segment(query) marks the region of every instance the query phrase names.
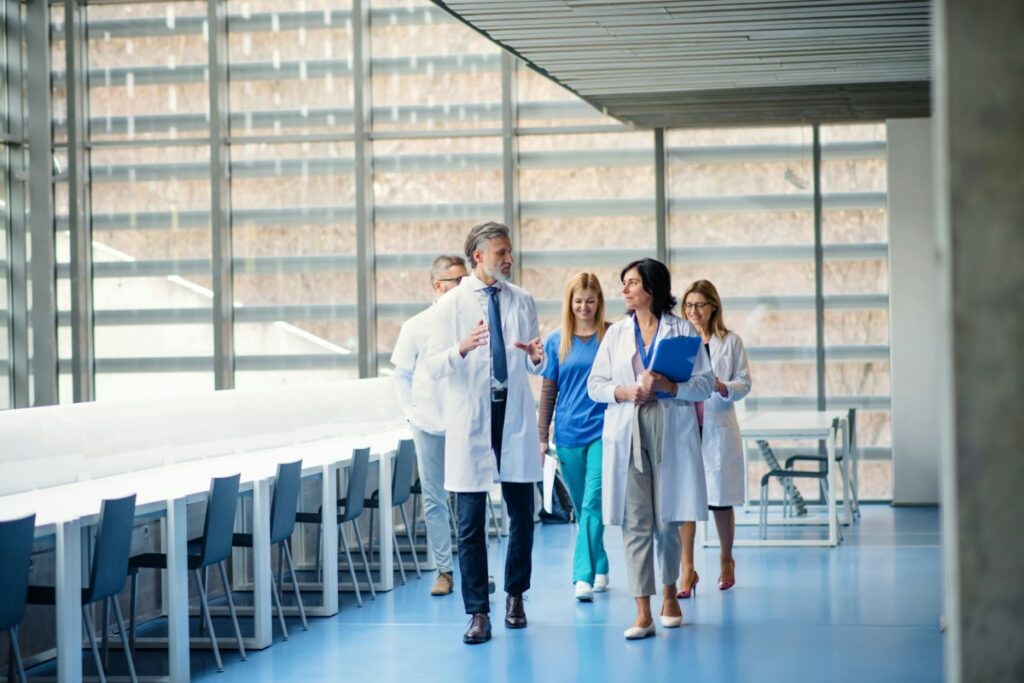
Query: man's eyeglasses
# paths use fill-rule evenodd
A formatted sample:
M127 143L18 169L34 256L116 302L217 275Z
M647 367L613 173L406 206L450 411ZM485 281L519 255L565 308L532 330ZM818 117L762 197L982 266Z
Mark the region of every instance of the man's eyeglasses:
M687 310L702 310L706 307L712 305L708 302L686 302L683 307Z
M455 282L457 285L462 283L461 282L465 276L455 276L457 277L445 278L439 278L435 281L440 282Z

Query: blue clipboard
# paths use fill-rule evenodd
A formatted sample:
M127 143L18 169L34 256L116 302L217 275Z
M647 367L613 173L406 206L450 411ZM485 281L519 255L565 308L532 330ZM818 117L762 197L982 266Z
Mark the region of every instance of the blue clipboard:
M651 370L664 376L676 383L683 383L690 379L698 352L703 352L702 338L698 336L679 336L662 339L657 345L651 365Z

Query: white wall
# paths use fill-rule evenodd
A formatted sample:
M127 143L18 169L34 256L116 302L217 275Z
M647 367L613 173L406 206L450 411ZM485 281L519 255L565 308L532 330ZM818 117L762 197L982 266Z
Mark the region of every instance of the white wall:
M943 333L938 308L939 277L938 260L938 233L934 215L932 159L932 119L904 119L887 121L890 302L891 398L894 504L936 504L939 498L940 430L937 400L939 393L939 340Z

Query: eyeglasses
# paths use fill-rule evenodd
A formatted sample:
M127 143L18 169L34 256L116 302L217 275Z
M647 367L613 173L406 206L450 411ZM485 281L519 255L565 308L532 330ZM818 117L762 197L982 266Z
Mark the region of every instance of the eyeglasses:
M708 302L686 302L683 307L687 310L697 310L702 311L704 308L713 305Z
M456 276L458 277L444 278L439 278L435 281L440 282L455 282L457 285L462 283L461 282L465 276Z

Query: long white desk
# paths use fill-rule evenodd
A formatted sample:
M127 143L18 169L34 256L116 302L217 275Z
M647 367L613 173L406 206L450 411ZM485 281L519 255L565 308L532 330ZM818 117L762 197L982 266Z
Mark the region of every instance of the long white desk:
M247 647L264 648L272 642L270 520L270 489L279 463L303 459L303 476L322 475L322 509L334 511L337 499L336 471L350 463L353 448L369 446L380 468L380 497L382 510L390 509L392 457L400 439L409 436L404 428L381 433L328 439L303 444L229 455L0 497L0 519L12 519L36 513L37 538L55 536L57 604L57 657L58 681L76 683L82 680L81 593L81 530L97 522L102 500L136 494L137 515L166 514L164 550L168 555L165 589L165 608L167 612L170 679L176 683L189 681L188 591L186 505L205 499L212 478L240 473L243 490L252 490L253 502L254 637L247 639ZM393 587L392 516L381 515L380 539L380 589L389 590ZM337 515L323 514L322 558L325 568L337 567ZM338 572L325 570L322 588L322 605L311 612L325 617L338 612Z
M769 522L773 524L800 525L828 524L828 535L819 539L808 538L750 539L736 539L733 544L738 547L749 546L836 546L840 540L840 533L836 495L837 491L836 470L836 444L838 438L843 454L849 453L849 437L848 412L838 410L820 411L760 411L748 413L740 419L740 429L744 445L744 487L747 491L748 468L746 460L747 444L759 440L773 441L784 440L812 440L825 442L829 467L825 487L829 491L826 521L802 518L788 518ZM736 525L755 525L756 521L744 518L744 514L752 509L746 504L736 516ZM707 528L705 524L704 540L706 545L710 545L707 539ZM838 430L833 429L834 420L838 420ZM848 464L849 458L844 457L844 467ZM847 512L851 509L848 504L843 507Z

